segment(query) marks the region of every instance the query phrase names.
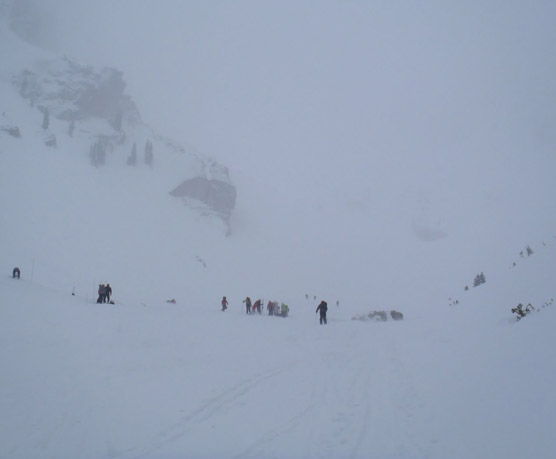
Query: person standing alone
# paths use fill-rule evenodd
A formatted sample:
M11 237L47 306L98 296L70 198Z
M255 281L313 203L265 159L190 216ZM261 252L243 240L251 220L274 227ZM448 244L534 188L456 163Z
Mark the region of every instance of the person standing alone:
M326 318L327 310L327 304L325 301L321 301L316 310L316 313L320 311L320 324L327 324L327 316Z

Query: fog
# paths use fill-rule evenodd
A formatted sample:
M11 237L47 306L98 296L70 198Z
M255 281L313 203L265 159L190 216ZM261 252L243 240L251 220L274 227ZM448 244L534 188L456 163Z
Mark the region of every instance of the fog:
M0 407L0 457L304 457L555 458L554 258L556 246L556 52L556 2L169 1L0 0L0 251L4 275L0 277ZM112 117L85 110L75 124L56 114L75 105L74 87L90 88L102 72L85 70L85 64L119 68L147 127L133 118L120 131ZM205 154L227 167L238 197L229 223L202 201L177 199L168 193L189 177L200 178L205 172ZM245 313L244 297L289 304L287 318ZM155 139L155 160L129 164L131 150ZM114 148L101 163L91 148L108 134ZM403 321L374 322L369 311L402 311ZM112 285L114 304L96 304L100 282ZM322 299L328 302L328 324L319 326L315 309ZM167 148L159 133L202 155ZM14 5L12 27L37 49L18 39L8 28L6 12ZM516 305L532 312L516 322ZM14 266L20 267L21 279L10 279ZM479 272L486 276L485 285L473 282ZM224 294L230 307L220 310Z
M284 2L234 1L61 1L23 2L41 10L41 27L35 28L38 43L87 63L121 68L131 96L137 104L145 121L189 148L210 155L229 167L231 177L238 189L238 205L231 224L245 236L278 228L283 245L312 240L315 251L327 249L334 264L345 255L342 268L364 265L369 258L401 264L408 262L410 247L424 253L438 241L450 241L438 250L454 262L454 241L476 255L477 264L532 237L543 238L554 228L556 212L554 201L556 96L555 3L547 1L429 2L288 1Z
M553 73L555 69L553 20L556 8L552 2L489 2L485 5L430 2L422 4L379 2L258 2L108 1L75 1L40 2L49 6L48 19L51 25L44 44L79 58L123 69L131 91L148 120L164 126L168 133L205 150L237 162L269 164L272 170L283 162L277 156L325 161L339 156L352 158L392 156L409 163L414 157L434 160L438 156L462 157L479 153L537 150L554 144L554 134L549 131L555 114L550 96L554 94Z

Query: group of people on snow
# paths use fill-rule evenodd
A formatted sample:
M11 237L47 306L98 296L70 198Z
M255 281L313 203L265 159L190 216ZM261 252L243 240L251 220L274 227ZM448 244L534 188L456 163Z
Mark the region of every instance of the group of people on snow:
M279 307L278 302L273 301L269 301L267 305L268 316L274 316L287 317L289 310L288 304L282 303ZM262 301L260 298L253 303L248 295L241 303L245 303L246 309L246 314L250 315L255 313L262 314ZM322 300L316 309L315 313L320 313L320 324L327 324L327 314L328 306L326 301ZM229 303L225 295L221 301L222 309L220 310L225 311L227 308Z
M289 309L288 304L282 303L279 307L278 302L273 301L269 301L267 305L268 316L276 316L285 317L288 315ZM248 296L241 302L245 304L246 310L245 310L247 315L256 314L254 313L262 314L263 305L263 301L261 299L257 299L253 304L250 297ZM229 304L225 295L221 300L222 312L226 310Z
M244 302L246 306L246 314L253 314L255 313L262 314L262 299L257 299L253 304L249 296L243 300L243 304Z
M110 298L112 294L112 289L109 283L105 284L99 284L98 293L98 297L97 302L98 304L103 303L115 304L110 299Z
M280 305L278 305L278 302L269 301L267 305L268 315L270 316L274 316L287 317L289 311L289 307L287 304L283 303Z
M279 306L277 301L268 301L267 307L268 315L273 316L287 317L289 312L289 308L287 304L283 303ZM114 304L111 300L112 293L112 289L109 283L105 284L99 284L97 304L105 303ZM251 299L248 295L242 302L246 304L246 314L250 315L255 313L262 314L262 299L257 299L253 305ZM328 307L326 301L322 300L316 309L315 313L320 313L320 324L327 324L327 313ZM19 279L21 273L19 267L14 267L11 277ZM229 303L225 295L221 301L222 309L220 310L225 311L228 307ZM166 301L175 305L176 301L173 297L171 300Z

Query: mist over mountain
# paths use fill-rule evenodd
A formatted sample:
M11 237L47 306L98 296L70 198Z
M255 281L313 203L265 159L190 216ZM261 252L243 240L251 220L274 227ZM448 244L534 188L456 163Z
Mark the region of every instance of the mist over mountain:
M516 2L403 4L362 2L257 2L5 0L0 1L0 255L3 274L0 278L1 457L99 457L128 459L141 457L498 458L554 458L554 291L556 224L556 105L554 3ZM288 317L245 314L245 296L289 305ZM100 283L112 285L114 304L96 303ZM318 325L315 309L321 300L328 301L328 325ZM220 310L223 295L230 301L227 311ZM392 310L403 313L403 320L393 321ZM22 279L9 278L18 266ZM517 306L528 313L517 321Z
M223 264L244 265L247 271L264 260L269 272L255 274L265 285L302 291L312 284L339 297L366 297L368 280L373 279L372 292L381 300L407 301L404 284L417 296L430 277L452 284L467 276L530 241L545 239L555 225L554 180L554 107L544 96L555 88L548 71L555 63L546 43L552 31L546 22L552 7L542 2L525 12L517 3L498 10L491 6L447 7L438 3L420 9L396 7L374 8L357 3L341 6L326 1L316 10L308 4L260 5L253 3L203 5L170 1L159 7L148 1L133 4L133 16L128 2L36 2L4 2L6 23L26 40L50 49L51 60L34 69L21 49L19 63L5 46L3 81L34 107L35 127L45 116L40 107L52 104L51 125L59 124L58 150L63 151L71 121L102 110L107 121L95 137L85 128L87 155L96 143L106 143L106 162L119 162L111 186L128 189L127 178L134 142L141 161L147 141L155 142L153 170L164 183L164 193L190 193L189 205L199 201L224 216L236 233L236 241L213 245ZM160 164L159 148L183 156L182 145L191 165ZM237 203L226 170L202 159L197 151L207 151L229 169L240 198ZM518 41L513 39L515 26L529 27L533 22L537 26ZM173 143L152 130L151 124L179 141ZM142 128L128 136L126 123ZM183 183L195 177L203 177L203 182ZM224 283L240 284L246 281L229 280ZM165 24L153 33L153 24ZM123 122L123 132L113 128ZM502 10L503 21L494 20Z

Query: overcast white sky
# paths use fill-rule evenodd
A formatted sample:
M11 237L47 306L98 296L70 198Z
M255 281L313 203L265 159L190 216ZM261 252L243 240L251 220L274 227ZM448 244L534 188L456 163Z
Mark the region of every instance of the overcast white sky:
M124 69L131 92L147 119L172 134L220 156L229 148L246 157L295 152L316 159L327 153L371 155L381 151L427 154L436 151L449 154L460 145L506 146L503 139L516 141L515 129L525 122L528 135L538 134L537 145L542 146L542 139L553 141L554 109L556 57L554 52L556 4L550 1L427 2L315 1L182 1L126 0L122 1L46 0L52 5L53 45L79 58ZM520 136L523 143L534 140Z

